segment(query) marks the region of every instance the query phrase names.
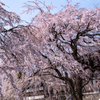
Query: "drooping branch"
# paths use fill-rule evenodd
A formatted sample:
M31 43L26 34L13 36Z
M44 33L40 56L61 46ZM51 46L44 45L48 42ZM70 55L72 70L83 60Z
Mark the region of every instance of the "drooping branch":
M57 68L56 65L54 65L50 59L48 58L50 57L48 57L39 51L39 52L43 57L47 59L51 67L51 69L55 70L55 71L58 75L61 79L62 77L62 76L60 72ZM50 67L49 66L49 68L50 68Z

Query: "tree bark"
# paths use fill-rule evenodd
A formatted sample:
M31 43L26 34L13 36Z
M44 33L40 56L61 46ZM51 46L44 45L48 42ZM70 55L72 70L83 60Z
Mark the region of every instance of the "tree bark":
M77 96L76 96L74 88L74 84L72 80L73 79L67 78L66 81L69 85L70 89L71 97L74 99L72 100L77 100Z
M82 100L82 78L79 76L77 76L76 87L76 94L77 92L76 96L77 94L77 99L80 100Z
M67 83L69 84L71 96L73 99L74 100L82 100L82 80L80 76L77 76L76 83L76 92L75 89L75 84L74 84L72 79L68 78L66 80Z

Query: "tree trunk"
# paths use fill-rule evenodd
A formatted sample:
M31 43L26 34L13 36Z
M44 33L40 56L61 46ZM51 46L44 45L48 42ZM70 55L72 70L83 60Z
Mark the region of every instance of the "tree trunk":
M72 96L73 100L77 100L77 97L75 93L74 86L75 85L69 84L70 88L71 98Z
M77 94L77 99L80 100L82 100L82 78L79 76L77 76L76 85L76 94L77 92L76 96Z
M68 78L67 77L66 82L68 82L70 88L71 98L72 96L73 100L77 100L77 96L76 96L74 88L74 84L72 80L73 79Z
M81 80L80 76L77 76L76 83L76 92L75 89L75 84L74 84L72 79L68 78L67 78L66 82L69 84L71 96L73 99L74 100L82 100L82 78Z

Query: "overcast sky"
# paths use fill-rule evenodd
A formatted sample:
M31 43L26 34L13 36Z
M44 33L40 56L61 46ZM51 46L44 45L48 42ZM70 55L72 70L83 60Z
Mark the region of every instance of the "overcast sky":
M28 21L32 20L31 19L35 14L36 13L30 14L32 13L28 14L22 14L22 13L24 9L22 6L25 5L23 4L28 2L26 1L33 1L31 0L0 0L1 1L4 3L5 3L6 7L5 5L5 9L8 11L11 11L16 13L21 16L21 19ZM80 3L80 7L90 8L91 7L97 4L99 4L100 7L100 0L72 0L72 1L71 5L72 4ZM41 1L45 1L46 4L52 4L50 3L54 4L55 8L56 7L53 11L53 13L59 11L60 10L62 5L66 5L68 3L66 1L68 0L39 0Z

